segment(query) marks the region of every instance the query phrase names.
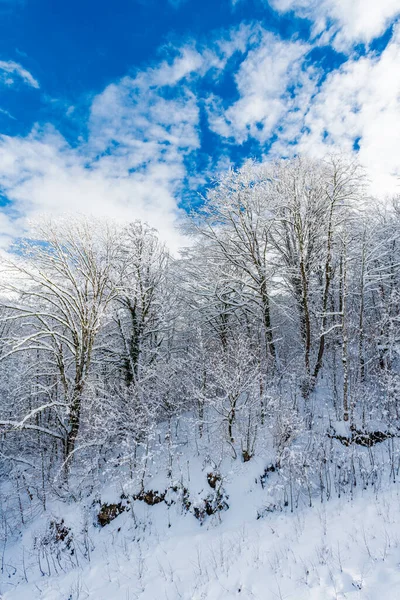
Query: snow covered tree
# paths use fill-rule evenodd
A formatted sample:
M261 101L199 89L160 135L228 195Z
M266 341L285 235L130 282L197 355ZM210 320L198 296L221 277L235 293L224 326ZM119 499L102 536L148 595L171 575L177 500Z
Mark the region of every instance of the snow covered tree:
M271 314L271 298L269 286L274 273L270 255L271 250L270 229L271 225L265 201L264 183L258 171L252 163L247 163L242 169L225 173L209 191L201 210L192 215L191 230L205 240L211 245L214 259L230 264L233 268L226 278L230 288L235 294L233 303L246 305L246 309L256 315L262 332L265 359L275 364L276 350ZM229 295L225 295L226 301L230 302Z
M113 225L78 218L72 221L47 221L37 226L34 239L26 240L15 248L14 255L4 258L2 265L3 275L2 287L3 323L17 322L19 327L14 327L6 337L7 351L3 353L2 360L12 360L16 354L27 353L32 360L37 360L36 368L41 381L31 399L32 406L17 406L12 419L1 419L0 424L4 429L35 430L62 442L64 467L67 473L72 456L77 449L76 445L81 421L82 405L91 373L96 340L109 306L117 294L117 288L111 275L120 251L118 231ZM47 426L39 425L36 418L45 411L50 413Z

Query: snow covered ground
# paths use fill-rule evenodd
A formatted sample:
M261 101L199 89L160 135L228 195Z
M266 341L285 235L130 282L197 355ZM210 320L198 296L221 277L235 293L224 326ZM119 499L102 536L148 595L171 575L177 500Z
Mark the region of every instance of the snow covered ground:
M303 507L291 513L288 507L282 511L264 512L262 518L257 518L265 506L266 492L257 480L264 463L255 459L249 463L239 464L227 476L224 487L228 495L229 510L205 518L203 525L189 512L183 512L179 504L147 506L144 502L136 501L134 508L121 514L105 527L94 526L94 508L54 502L47 514L33 521L17 544L6 549L2 559L6 567L0 590L2 600L229 600L236 598L250 600L326 600L334 599L395 600L400 599L400 486L389 482L376 496L373 489L358 490L354 497L346 496L321 503L315 500L312 508ZM70 549L57 558L57 550L54 545L50 553L42 553L40 563L45 576L40 573L35 545L43 532L48 530L49 512L53 520L62 520L76 532L85 530L85 515L91 514L85 543L89 548L89 555L83 559L82 540L77 534ZM205 479L197 482L199 488L208 485ZM116 489L107 491L110 498L118 493Z

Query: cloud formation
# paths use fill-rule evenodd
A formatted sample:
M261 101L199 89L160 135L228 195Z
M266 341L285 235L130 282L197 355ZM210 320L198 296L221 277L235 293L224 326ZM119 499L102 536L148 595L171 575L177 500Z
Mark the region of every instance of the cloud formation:
M339 50L347 50L352 43L367 43L383 34L392 21L400 15L400 5L398 0L270 0L270 5L276 10L283 13L292 11L299 16L311 20L314 25L314 35L321 35L324 43L331 42L333 46Z
M373 54L357 59L350 59L339 69L330 74L319 93L312 102L304 121L307 131L300 139L300 149L318 155L328 146L332 149L339 147L347 151L352 151L356 141L359 159L368 169L371 177L371 192L378 195L400 192L400 149L399 145L400 133L400 77L396 76L400 63L400 28L396 27L390 43L380 57Z
M12 202L12 217L17 216L22 226L25 217L34 217L43 212L55 214L82 212L110 217L122 220L143 219L159 230L162 237L175 249L180 241L175 225L179 211L177 197L186 173L184 164L185 156L199 147L198 123L199 111L196 98L186 80L196 73L215 65L213 54L206 53L204 58L191 48L183 48L172 62L163 61L158 66L111 84L93 100L89 116L87 140L72 148L53 126L36 126L27 138L0 136L0 187Z
M282 41L273 34L264 31L260 33L257 46L249 51L235 76L235 81L240 98L225 111L222 107L222 102L216 97L210 97L209 106L209 119L212 130L225 138L232 138L240 144L250 137L266 143L273 134L277 126L286 115L299 110L304 96L310 97L314 90L313 69L303 71L304 56L311 49L308 44L296 41Z
M38 81L32 76L30 72L23 67L19 63L12 61L0 61L0 80L3 84L8 85L12 85L15 83L15 79L20 79L26 84L32 87L37 89L40 87Z
M361 39L355 24L359 4L355 2L352 15L340 0L324 0L321 5L303 0L274 0L274 5L282 11L293 10L307 16L314 6L315 31L323 34L309 40L285 39L264 29L259 23L247 23L228 31L216 33L208 44L186 42L180 47L167 47L169 58L113 82L93 98L85 124L87 133L71 145L52 124L36 124L27 137L0 135L0 191L9 201L0 214L4 242L23 228L27 218L46 212L57 214L84 212L123 220L142 219L158 229L162 237L175 251L182 242L175 226L182 212L180 201L188 186L201 182L201 175L196 170L196 156L203 152L203 136L211 132L217 143L206 158L213 169L230 162L232 151L251 141L257 142L262 158L290 155L299 151L315 156L322 156L333 149L356 153L371 175L371 192L381 195L398 192L400 156L400 78L396 76L400 62L400 28L394 24L391 41L380 54L367 48L361 55L353 46L329 72L313 53L315 49L323 53L327 38L338 47ZM385 28L395 13L393 2L383 0L378 16L362 29L363 41L368 42ZM5 77L18 77L33 88L39 83L20 64L0 61L0 73ZM234 92L224 97L221 81L230 78ZM74 118L75 111L69 110L67 118Z
M329 74L309 59L312 45L297 41L284 41L267 32L262 35L257 46L248 53L234 77L239 97L232 105L226 106L219 97L213 96L209 103L209 120L213 131L237 144L242 144L249 139L255 139L267 146L268 156L289 156L300 151L315 156L322 156L330 151L357 152L360 162L366 166L371 177L370 192L381 196L400 192L400 89L400 79L397 74L400 63L400 26L394 26L392 39L380 55L370 52L363 56L352 55L339 67Z

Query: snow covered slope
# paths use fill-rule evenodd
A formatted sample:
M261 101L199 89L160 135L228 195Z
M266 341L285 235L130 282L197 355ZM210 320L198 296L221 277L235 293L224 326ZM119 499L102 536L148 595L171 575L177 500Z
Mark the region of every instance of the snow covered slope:
M68 536L45 553L38 540L48 526L49 514L33 522L17 545L3 556L9 576L1 584L2 600L234 600L329 600L333 599L398 600L400 596L400 489L398 484L389 484L376 495L372 489L358 491L354 497L346 496L292 512L288 509L262 512L266 493L256 479L262 465L255 461L238 465L236 472L227 477L226 489L230 509L205 518L202 526L191 512L185 512L176 504L160 503L152 507L138 501L103 528L87 522L87 513L95 515L94 508L53 503L49 510L51 518L74 531L75 537L68 546ZM13 562L19 574L19 584L12 572ZM39 553L44 577L36 566ZM38 550L21 554L21 548L34 548ZM109 489L109 498L119 492ZM77 534L86 530L86 539ZM88 550L83 558L85 544Z

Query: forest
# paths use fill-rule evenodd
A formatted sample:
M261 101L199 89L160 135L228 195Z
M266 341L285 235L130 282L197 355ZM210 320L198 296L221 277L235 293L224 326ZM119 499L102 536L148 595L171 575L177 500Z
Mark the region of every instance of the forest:
M28 580L30 570L7 559L7 549L38 516L51 513L53 505L69 507L84 503L92 523L105 530L120 514L145 505L147 517L161 505L187 516L199 527L222 520L232 508L225 480L234 478L235 468L250 469L263 498L257 518L281 511L292 512L371 489L379 495L381 487L398 479L400 464L400 198L375 199L368 194L368 173L355 161L337 153L318 161L304 157L260 163L248 160L241 168L222 172L197 201L196 208L179 219L186 246L172 255L155 230L139 221L124 223L85 217L45 218L33 224L29 237L17 240L9 251L2 254L0 268L0 461L2 574ZM92 543L86 526L71 555L71 524L51 520L26 560L49 576L90 558ZM194 483L196 468L205 480L199 491Z

